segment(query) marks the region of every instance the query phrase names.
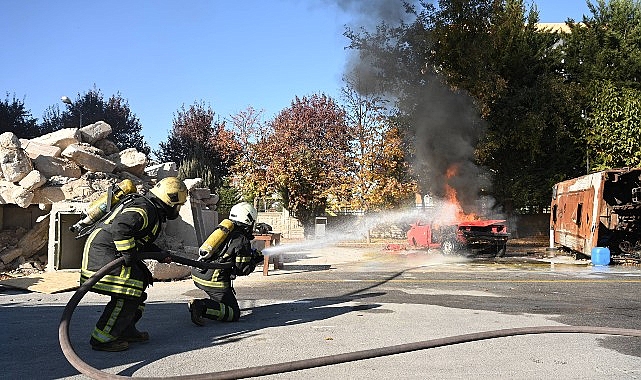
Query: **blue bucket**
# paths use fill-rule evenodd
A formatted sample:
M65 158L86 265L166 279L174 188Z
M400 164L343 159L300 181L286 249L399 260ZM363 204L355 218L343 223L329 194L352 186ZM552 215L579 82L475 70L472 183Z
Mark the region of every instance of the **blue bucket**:
M610 252L609 248L605 247L594 247L591 252L591 259L592 265L597 266L605 266L609 265L610 261Z

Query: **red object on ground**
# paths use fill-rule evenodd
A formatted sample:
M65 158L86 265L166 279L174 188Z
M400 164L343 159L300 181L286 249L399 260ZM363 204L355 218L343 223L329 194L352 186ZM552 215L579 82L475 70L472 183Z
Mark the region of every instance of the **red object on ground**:
M428 224L424 224L419 221L411 225L410 229L407 233L407 239L408 245L417 248L440 249L447 254L453 253L461 249L478 250L491 249L498 255L504 255L508 237L506 220L474 220L472 221L463 221L455 225L440 226L436 227Z

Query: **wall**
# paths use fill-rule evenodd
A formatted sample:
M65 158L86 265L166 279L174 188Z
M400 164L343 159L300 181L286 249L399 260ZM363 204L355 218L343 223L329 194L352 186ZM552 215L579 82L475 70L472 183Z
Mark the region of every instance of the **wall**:
M281 233L281 237L285 239L304 239L304 233L303 228L296 218L290 216L288 212L285 210L281 212L258 212L257 223L265 223L271 226L274 233Z

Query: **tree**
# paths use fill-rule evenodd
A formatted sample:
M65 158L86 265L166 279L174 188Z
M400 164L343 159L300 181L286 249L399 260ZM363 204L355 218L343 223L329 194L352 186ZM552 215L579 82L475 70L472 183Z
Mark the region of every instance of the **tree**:
M119 149L135 148L149 156L151 150L141 134L142 126L139 119L131 110L127 101L118 93L105 101L102 92L95 87L83 95L78 94L76 100L66 106L66 111L60 112L57 104L46 109L41 127L43 131L51 132L64 128L76 128L100 121L108 123L112 128L112 133L108 138L114 142Z
M267 173L269 166L269 157L265 154L267 141L271 134L270 126L261 121L262 111L258 111L250 107L231 116L231 122L240 147L239 151L231 170L233 181L245 200L252 201L257 209L259 200L263 200L265 209L267 206L267 196L274 195L268 193L274 189L274 183L270 182Z
M239 145L235 138L233 133L225 128L225 122L215 121L215 113L210 107L201 102L193 104L187 110L184 104L174 117L172 129L166 142L160 142L158 151L153 153L162 161L172 161L178 164L181 178L202 178L206 186L215 191L221 186L240 149Z
M585 84L584 91L591 92L590 82L595 81L610 80L617 86L641 89L641 3L636 0L611 0L607 2L603 0L597 0L595 4L589 1L587 3L592 15L584 15L583 20L579 23L569 20L570 33L564 35L565 67L567 77L570 81Z
M405 159L404 141L401 130L388 115L387 101L374 94L359 94L352 79L345 78L346 86L341 90L346 109L347 121L352 132L350 156L354 164L354 172L351 181L345 184L351 194L351 208L356 210L377 211L391 208L402 203L412 196L415 190L415 185L409 176L409 166Z
M352 40L351 47L358 49L362 61L373 67L368 72L384 83L379 87L397 100L403 125L410 127L406 133L414 143L408 146L414 172L421 189L437 196L443 195L449 186L455 190L465 211L473 211L474 204L481 194L489 194L509 210L529 206L543 207L549 203L549 185L563 176L576 174L582 155L579 111L572 106L573 94L560 77L562 57L558 48L559 36L537 30L538 13L532 8L527 12L523 0L440 0L437 7L422 2L410 10L416 16L413 22L392 29L382 22L373 36L367 33L347 34Z
M303 225L307 234L312 228L316 216L323 215L327 207L329 197L344 198L345 194L341 192L341 185L347 182L346 175L349 171L349 162L348 157L350 132L345 119L345 113L333 99L323 94L316 94L309 97L295 98L290 107L281 111L271 123L273 133L267 140L264 153L269 160L269 167L266 173L268 180L282 197L285 206Z
M20 138L29 139L39 136L41 131L37 123L37 119L32 117L31 112L25 108L24 102L16 98L14 94L11 100L7 92L5 100L0 102L0 133L11 132Z
M564 74L568 82L574 85L576 99L583 117L583 136L586 141L588 161L593 167L588 166L588 170L594 169L599 170L616 167L640 165L638 136L641 132L641 121L639 117L639 99L641 88L641 2L629 0L612 0L608 2L598 0L595 4L587 2L592 15L586 15L579 24L570 19L569 25L571 32L564 36L565 63Z
M586 135L591 157L591 167L595 170L603 170L611 168L630 167L641 167L641 141L639 137L641 133L641 90L627 87L618 87L610 81L595 81L594 94L592 100L588 122L589 126L586 130Z

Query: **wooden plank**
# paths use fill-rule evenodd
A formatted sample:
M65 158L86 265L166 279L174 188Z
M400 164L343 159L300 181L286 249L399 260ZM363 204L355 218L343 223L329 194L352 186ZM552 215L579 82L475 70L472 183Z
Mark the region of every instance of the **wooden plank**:
M58 271L56 272L46 272L8 279L0 281L0 285L4 285L10 287L28 290L35 292L50 294L73 290L79 287L79 271Z

